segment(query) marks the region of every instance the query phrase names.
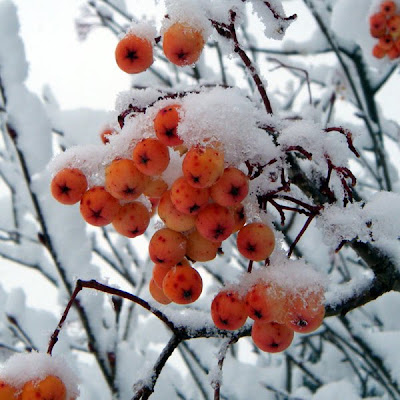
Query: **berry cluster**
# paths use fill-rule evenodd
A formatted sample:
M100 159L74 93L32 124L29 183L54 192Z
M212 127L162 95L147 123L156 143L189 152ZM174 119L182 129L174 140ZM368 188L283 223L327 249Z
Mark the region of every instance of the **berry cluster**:
M372 37L378 39L378 41L373 48L372 52L373 56L379 59L384 58L386 55L391 61L400 57L400 13L396 13L397 9L396 3L391 0L381 2L380 7L380 11L370 16L370 32Z
M273 281L260 280L248 288L243 295L241 288L232 288L219 292L212 302L211 309L211 316L216 326L221 329L236 330L243 326L249 316L254 322L252 328L252 338L254 343L260 350L273 353L283 351L291 344L295 332L308 333L317 329L322 323L325 313L323 302L323 290L305 289L295 292L286 289Z
M83 171L73 165L61 169L53 178L51 188L53 196L64 205L80 202L80 212L85 221L94 226L104 226L111 223L117 232L129 238L137 237L145 232L155 211L165 225L154 233L149 242L148 253L154 265L148 291L160 304L190 304L198 299L203 289L203 281L198 271L190 263L212 261L221 250L222 242L235 233L238 253L249 260L249 273L251 284L224 287L213 300L211 307L212 319L218 329L235 330L243 326L248 317L254 320L252 331L253 342L262 350L272 352L282 351L290 345L295 332L311 332L321 324L324 316L322 285L280 285L279 281L264 275L269 268L261 268L262 275L251 273L253 262L262 262L267 265L275 247L275 234L268 224L262 222L265 209L257 198L257 187L250 191L250 180L258 177L265 165L250 162L244 150L235 150L235 161L230 160L229 139L223 135L218 135L208 123L203 132L195 138L191 131L195 125L199 131L199 116L194 126L190 116L194 111L199 112L199 102L205 94L201 92L158 95L155 100L143 106L132 105L118 117L122 135L116 130L107 128L100 134L108 157L97 160L103 167L102 185L93 185ZM174 23L164 32L163 49L169 60L180 66L194 63L198 58L204 45L202 33L180 23ZM152 48L148 39L128 33L117 46L116 56L118 65L126 72L137 73L149 67L153 61ZM253 204L257 202L260 213L249 216L245 203ZM185 101L177 101L187 95L192 98ZM285 280L291 282L293 278L286 274ZM247 176L240 167L247 167ZM174 169L173 178L167 171ZM271 155L272 162L278 161Z
M169 61L178 66L185 66L194 64L199 59L205 43L204 34L200 29L181 22L175 22L166 29L163 35L163 40L162 45L165 56ZM120 69L129 74L134 74L142 72L149 68L153 62L153 44L151 38L145 35L141 35L140 32L136 33L130 31L118 42L115 52L115 59ZM160 39L158 38L153 40L154 43Z
M29 353L17 353L8 358L2 367L0 375L0 400L74 400L79 397L78 380L76 375L63 358L56 357L52 357L48 354L33 351Z
M66 387L62 380L56 376L52 375L49 375L41 379L30 380L25 383L22 388L16 387L4 381L0 380L0 399L5 400L45 400L49 399L56 400L75 400L76 397L67 398L67 392Z

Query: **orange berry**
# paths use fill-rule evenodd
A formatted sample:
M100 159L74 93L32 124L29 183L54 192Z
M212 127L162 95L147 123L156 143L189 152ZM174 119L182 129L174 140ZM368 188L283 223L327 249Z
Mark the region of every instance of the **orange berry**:
M386 33L386 27L380 28L382 29L377 29L370 27L370 32L371 36L375 38L379 38L385 35Z
M246 221L244 206L240 203L228 208L233 212L235 223L235 224L233 228L233 233L234 233L241 229L244 225Z
M165 56L173 63L178 66L192 65L199 59L205 43L204 37L200 31L188 25L177 22L170 26L165 32L163 38L163 48Z
M400 15L393 15L387 22L387 24L388 30L390 34L391 35L396 38L400 35Z
M241 328L246 321L247 315L244 301L240 295L235 291L227 290L219 292L213 300L211 306L211 316L217 328L228 330L235 330Z
M400 57L400 52L399 48L395 45L393 45L387 52L387 54L388 58L392 60L396 59Z
M393 40L391 36L392 35L385 35L379 38L378 44L382 49L386 51L390 50L393 46Z
M389 17L394 15L396 11L396 5L393 0L389 0L387 1L383 1L380 5L380 10L384 15Z
M61 379L52 375L50 375L42 380L38 380L28 381L23 387L21 396L21 400L66 400L66 388L64 384Z
M373 47L372 52L373 56L376 58L380 59L384 57L386 55L387 51L382 48L379 44L377 44Z
M162 143L158 139L148 138L139 142L135 147L133 151L133 160L138 170L144 174L150 176L160 175L167 167L170 160L168 148Z
M168 184L161 178L160 177L156 178L149 177L146 181L145 187L143 191L143 194L151 198L160 198L163 194L168 188Z
M165 276L168 272L173 266L165 266L161 264L154 264L152 272L152 279L157 286L162 289L162 283Z
M274 353L283 351L289 347L292 342L294 336L294 332L289 328L285 325L274 322L269 322L255 321L252 328L252 333L251 333L254 344L261 350L265 352Z
M286 315L287 307L286 292L280 287L275 284L261 282L254 285L248 292L245 298L246 309L248 316L254 320L259 321L268 322L272 321L280 323L284 323Z
M85 221L90 224L96 226L104 226L112 222L117 214L120 207L119 201L116 199L101 186L95 186L84 193L80 203L80 212Z
M274 249L275 245L275 237L273 231L267 225L260 223L250 223L239 230L237 238L237 247L239 252L245 257L254 261L262 261L269 257Z
M211 198L217 203L223 206L227 207L232 206L239 203L244 200L248 193L249 189L249 179L243 172L238 169L233 167L230 167L225 169L222 175L211 188L210 191Z
M179 105L171 105L166 107L165 107L158 112L154 120L154 126L157 138L163 143L167 146L177 146L182 144L184 140L181 140L177 134L177 129L179 121L180 120L178 111L180 107Z
M143 192L146 182L146 178L136 167L134 162L129 159L116 159L105 168L105 188L112 196L120 200L126 200L131 201L137 199Z
M386 29L386 18L384 14L382 13L377 13L372 15L371 15L369 20L370 24L370 29L372 29L376 31L381 31L382 29Z
M19 400L21 399L20 394L18 389L6 383L7 382L0 381L0 400Z
M76 203L80 201L83 195L87 189L87 180L85 176L82 171L76 168L64 168L57 173L52 179L50 188L53 197L58 201L63 204L67 205L71 205Z
M190 304L197 300L201 294L203 285L201 276L194 268L189 265L178 265L172 268L171 268L164 278L163 283L163 288L165 295L177 304Z
M209 199L209 192L208 188L196 188L190 185L188 181L183 177L179 177L173 184L171 188L170 195L171 200L174 205L176 209L185 214L194 215L198 214L201 209L208 203Z
M149 283L149 291L154 300L161 304L167 305L167 304L171 303L171 301L164 293L163 289L158 286L152 278Z
M182 168L183 173L189 184L198 188L204 188L212 186L220 177L223 173L224 169L224 156L223 152L212 147L203 147L197 146L192 148L187 152L183 161Z
M135 202L127 203L120 207L118 212L115 217L112 221L112 224L117 232L127 237L132 238L136 237L143 234L147 228L149 224L150 220L150 215L148 210L142 203L134 201Z
M288 296L287 309L287 314L285 318L285 322L288 327L296 332L307 333L314 331L322 324L325 314L325 308L323 302L324 295L322 290L320 291L306 293L302 292L294 294Z
M216 257L218 250L221 246L221 242L214 242L204 238L197 230L193 230L187 237L187 245L186 256L190 259L194 261L206 262L212 260Z
M248 292L245 298L245 304L248 316L254 320L257 320L266 322L273 321L273 311L268 301L267 290L267 285L263 283L258 283L251 288Z
M164 278L169 271L173 266L165 266L161 264L155 264L153 268L152 274L152 278L157 285L161 288L163 287L163 282ZM185 265L190 266L189 262L184 258L176 265Z
M119 41L115 50L115 59L120 69L127 73L132 74L143 72L151 66L153 62L153 48L150 41L132 34L128 34Z
M165 266L173 266L180 262L184 257L186 253L187 240L185 236L168 228L163 228L154 233L149 243L149 255L151 260L156 264L161 264Z
M232 211L225 207L219 205L215 203L211 203L204 207L197 216L196 221L196 228L201 235L212 242L221 242L229 237L233 231L233 229L235 222Z
M183 232L187 231L191 229L195 226L195 215L186 214L176 209L170 198L170 191L166 191L162 196L159 203L158 208L158 215L168 228L178 232Z

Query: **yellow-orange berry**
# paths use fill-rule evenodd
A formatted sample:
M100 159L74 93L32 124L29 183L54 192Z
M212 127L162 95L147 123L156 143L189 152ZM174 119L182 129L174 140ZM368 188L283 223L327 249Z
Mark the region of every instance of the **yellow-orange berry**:
M178 232L184 232L192 229L195 225L196 216L194 215L186 214L176 209L170 198L170 191L166 191L162 196L159 203L158 208L158 215L168 228Z
M221 246L221 242L214 242L207 239L202 236L197 230L193 230L187 237L187 245L186 256L193 261L197 261L204 262L212 260L216 257L218 250Z
M105 168L105 188L112 196L120 200L126 200L131 201L137 199L142 194L145 187L146 179L144 175L137 169L134 162L129 159L116 159Z
M0 381L0 400L19 400L21 399L20 394L20 390L10 385L3 381Z
M87 189L87 180L85 176L82 171L76 168L64 168L57 173L52 180L50 189L53 196L56 200L63 204L67 205L71 205L76 203L80 201L83 195Z
M115 52L115 59L120 69L129 74L134 74L142 72L149 68L153 62L153 48L150 41L144 38L139 37L133 34L126 34L118 43Z
M112 221L112 224L117 232L127 237L132 238L136 237L143 234L147 228L149 224L150 220L150 215L148 210L141 202L133 201L135 202L127 203L120 207L118 212Z
M159 175L166 169L168 165L170 160L168 148L162 143L158 139L148 138L138 142L133 151L133 160L136 166L139 171L146 175L152 176Z
M182 144L183 140L178 137L177 132L177 128L180 120L178 111L180 106L175 104L165 107L158 112L154 120L154 126L157 138L163 143L167 146L177 146Z
M118 212L120 205L118 200L116 199L101 186L95 186L84 193L80 203L80 212L85 221L94 226L104 226L112 222Z
M230 236L233 231L233 229L235 222L232 211L227 208L215 203L212 203L205 206L198 214L196 220L196 227L199 233L208 240L215 242L221 242Z
M28 381L23 387L21 396L21 400L66 400L66 388L64 384L61 379L52 375L50 375L42 380L38 380Z
M223 152L212 147L203 147L197 146L192 148L187 152L183 161L182 168L183 173L189 184L198 188L204 188L212 186L220 177L223 173L224 169L224 156Z
M168 185L162 178L158 177L147 177L146 183L143 192L143 194L149 197L150 198L161 198L164 192L168 190Z
M227 207L235 205L239 203L244 200L248 193L249 189L249 179L243 172L238 169L233 167L230 167L225 169L222 175L211 188L210 191L211 198L217 203L223 206Z
M187 180L183 177L179 177L173 184L171 188L170 195L171 200L177 210L178 210L185 214L194 215L198 214L201 209L208 203L209 199L209 188L198 188L191 186Z
M202 32L188 25L177 22L169 27L165 32L163 36L163 48L165 56L173 63L178 66L184 66L194 64L199 58L203 49L205 42Z
M161 264L165 266L173 266L180 262L184 257L186 253L187 240L185 236L168 228L163 228L154 233L149 243L149 255L151 260L156 264Z
M171 301L164 293L163 289L158 286L152 278L149 283L149 291L154 300L161 304L167 305L167 304L171 303Z
M260 223L251 223L240 229L237 238L237 247L239 252L245 257L254 261L262 261L269 257L274 249L275 245L275 236L272 230L267 225Z
M233 212L235 223L233 230L233 233L236 232L241 229L244 225L246 221L245 212L243 204L240 203L228 208Z

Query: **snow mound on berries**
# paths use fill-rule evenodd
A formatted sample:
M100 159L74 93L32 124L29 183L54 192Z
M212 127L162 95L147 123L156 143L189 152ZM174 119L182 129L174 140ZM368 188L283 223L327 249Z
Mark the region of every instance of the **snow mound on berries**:
M240 167L247 160L256 163L264 164L275 158L279 158L279 150L273 143L272 139L259 126L258 109L239 89L216 87L195 90L185 95L172 96L154 89L134 90L121 94L117 102L117 112L121 114L129 110L124 119L124 124L117 134L110 135L108 144L77 146L68 149L54 158L49 164L49 169L53 175L65 167L72 167L81 169L86 176L90 186L104 184L104 168L116 158L131 158L134 146L143 138L156 138L153 122L159 110L171 104L181 104L180 121L177 133L183 139L186 146L207 145L221 146L224 152L226 165ZM175 151L169 148L172 165L161 175L168 183L172 183L177 173L181 171L180 165L182 158L177 156Z
M317 292L321 292L327 285L326 277L321 273L316 271L303 260L298 260L288 259L286 253L275 249L270 258L270 265L253 270L251 274L246 273L241 276L238 283L227 285L224 287L227 289L237 290L241 296L245 296L252 286L260 282L263 282L278 286L286 292L295 294L300 292L305 295Z
M25 383L31 380L42 380L51 375L55 376L62 380L66 388L67 394L66 398L76 398L79 394L79 390L77 384L78 378L72 369L68 365L65 359L59 356L53 356L43 353L30 352L30 353L16 354L9 358L2 366L0 370L0 379L5 382L17 388L22 388Z
M130 34L147 40L151 43L153 43L154 39L157 35L157 32L155 27L152 23L148 22L132 22L128 29L126 33L128 35Z
M166 0L165 2L168 18L164 18L161 30L161 35L172 25L178 22L191 27L200 31L205 39L211 34L211 24L206 15L206 10L203 3L196 0Z
M205 145L214 141L221 143L225 153L225 161L227 165L239 166L244 160L251 160L255 162L261 162L268 161L277 156L277 150L271 139L262 129L258 128L258 110L252 102L244 96L240 89L216 87L212 89L204 90L200 93L190 93L182 99L182 120L178 127L178 134L189 147L199 144Z

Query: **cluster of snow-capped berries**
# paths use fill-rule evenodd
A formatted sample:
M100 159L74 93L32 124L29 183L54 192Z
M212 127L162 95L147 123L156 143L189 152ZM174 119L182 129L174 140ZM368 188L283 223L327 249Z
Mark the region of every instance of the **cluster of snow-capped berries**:
M246 221L243 202L249 191L249 178L240 170L234 167L225 167L224 152L220 143L213 142L206 146L194 146L188 149L177 134L179 119L179 105L170 105L160 110L154 120L155 138L144 138L134 145L131 158L115 158L105 169L104 186L94 186L87 190L87 180L83 172L76 168L63 168L52 178L51 191L54 197L63 204L74 204L80 201L80 212L85 221L94 226L104 226L111 223L117 232L129 238L134 238L144 233L150 223L151 213L143 202L136 200L142 195L146 196L158 210L158 215L166 226L153 234L149 244L149 256L155 264L154 277L150 284L151 295L163 305L172 301L179 304L190 304L200 296L202 289L202 281L200 276L187 260L205 262L215 258L222 242L238 230L237 245L239 252L250 260L261 261L269 257L275 245L274 233L268 225L255 222L244 225ZM170 161L169 147L181 152L182 162L182 173L169 187L160 175L166 170Z
M154 264L152 278L149 283L149 290L154 299L162 304L189 304L197 300L202 292L203 282L199 273L190 263L211 261L216 257L224 240L237 232L237 248L240 254L253 262L267 261L275 247L275 236L273 230L265 223L253 221L246 217L243 203L249 193L249 177L234 165L227 165L224 153L224 144L216 139L206 138L201 144L189 145L178 136L178 128L183 115L180 104L169 104L154 114L152 137L135 139L130 157L116 158L105 167L104 185L89 188L85 174L79 168L63 168L55 175L51 183L51 191L54 197L63 204L74 204L80 201L80 212L85 221L96 226L104 226L111 223L117 232L129 238L137 237L145 232L156 209L165 226L154 233L149 243L149 255ZM253 342L262 350L272 352L282 351L290 345L294 331L303 333L315 330L322 322L324 315L323 290L308 288L295 291L271 281L258 279L246 288L223 288L212 301L211 314L216 326L221 329L235 330L243 326L248 317L254 320L252 331ZM198 58L204 45L204 39L201 32L176 22L164 33L163 46L166 56L174 63L181 66L194 63ZM151 64L153 59L151 43L143 37L127 34L119 43L116 50L116 59L119 66L128 73L136 73L146 70ZM162 175L169 165L171 153L179 154L182 167L172 184L167 184ZM108 128L101 133L102 142L107 145L110 136L117 133ZM145 204L142 195L154 206L151 212Z
M50 399L55 400L75 400L77 397L71 397L67 398L67 390L65 385L61 379L54 375L48 375L48 376L28 381L19 387L14 386L4 381L0 380L0 399L5 400L46 400Z
M383 1L380 5L380 11L370 16L370 32L372 37L378 39L378 41L373 48L372 52L373 56L380 59L386 56L392 60L396 59L400 57L400 13L397 9L396 3L391 0Z

